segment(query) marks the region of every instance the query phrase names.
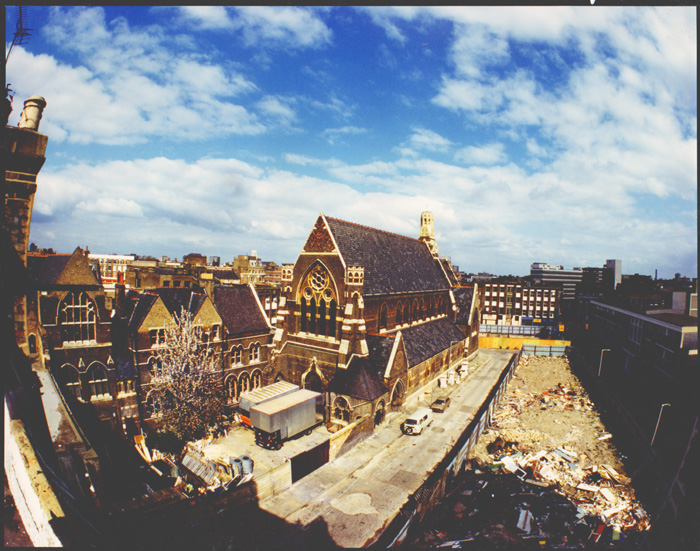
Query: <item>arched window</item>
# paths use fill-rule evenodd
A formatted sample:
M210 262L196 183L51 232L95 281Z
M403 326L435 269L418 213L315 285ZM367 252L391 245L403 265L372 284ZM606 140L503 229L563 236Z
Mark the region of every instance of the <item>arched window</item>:
M255 369L257 370L254 370L251 376L251 380L252 390L257 389L262 387L262 373L259 369Z
M417 299L414 299L412 307L412 315L411 319L412 321L416 321L421 318L420 317L420 313L419 306Z
M308 320L307 305L306 300L303 296L301 299L300 318L301 316L301 325L300 329L302 332L306 332L308 327Z
M226 380L225 385L227 402L229 403L237 401L238 397L238 381L235 375L230 375Z
M237 346L231 348L230 357L231 367L236 367L242 365L243 361L243 346Z
M251 383L249 373L245 372L240 375L239 382L239 389L240 395L251 390Z
M36 335L32 334L30 334L28 338L28 346L29 354L36 354L37 352L37 340Z
M396 308L396 324L400 326L403 322L403 304L399 301Z
M300 287L300 331L322 336L336 337L336 329L337 297L331 276L322 266L317 265L309 271Z
M387 327L387 307L385 303L383 303L380 308L380 311L378 319L378 331Z
M420 304L420 308L421 316L420 314L421 319L426 319L427 317L427 311L425 301L421 298Z
M351 411L350 405L346 399L341 396L337 396L334 401L332 411L333 418L338 421L345 422L349 422Z
M148 360L147 366L148 370L151 375L154 375L155 370L156 366L160 366L160 361L157 357L151 356Z
M62 341L67 343L96 341L96 315L94 303L89 297L86 292L77 293L69 292L60 303L59 308L59 322Z
M62 367L61 372L65 386L69 394L79 400L83 400L80 381L80 375L77 369L73 365L67 364Z
M259 363L260 361L260 348L261 348L259 343L252 343L249 348L250 355L250 359L249 363Z
M105 367L101 364L97 363L93 363L88 370L89 379L88 380L90 391L90 397L104 397L109 396L109 388L107 372Z
M330 304L329 317L328 330L327 335L335 339L336 333L336 314L337 306L335 300L331 300Z

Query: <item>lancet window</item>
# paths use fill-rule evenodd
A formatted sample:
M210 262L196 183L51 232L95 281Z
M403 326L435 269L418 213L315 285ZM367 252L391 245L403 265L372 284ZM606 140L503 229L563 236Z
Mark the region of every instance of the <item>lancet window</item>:
M322 336L336 337L336 322L337 298L330 274L322 266L316 266L307 275L301 287L300 309L301 319L301 331Z

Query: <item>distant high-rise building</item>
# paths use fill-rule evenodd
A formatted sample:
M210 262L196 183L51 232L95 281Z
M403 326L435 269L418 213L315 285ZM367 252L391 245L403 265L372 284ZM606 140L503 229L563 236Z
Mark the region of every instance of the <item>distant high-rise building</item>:
M622 281L621 264L621 260L617 259L606 259L605 269L612 271L613 285L613 291L617 286Z
M576 297L576 291L577 285L581 283L583 275L583 268L574 268L570 270L566 270L560 265L551 265L544 263L532 263L530 275L533 282L543 284L548 286L555 285L560 286L562 290L561 297L562 301L574 300Z

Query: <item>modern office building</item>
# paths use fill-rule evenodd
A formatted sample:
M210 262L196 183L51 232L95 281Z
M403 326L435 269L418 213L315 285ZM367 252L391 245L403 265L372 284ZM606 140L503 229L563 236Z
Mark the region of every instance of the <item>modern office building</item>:
M552 265L537 262L532 264L530 273L533 283L548 286L559 286L561 289L561 301L570 301L576 298L577 285L581 283L583 276L583 272L582 268L574 268L570 270L566 270L560 265Z

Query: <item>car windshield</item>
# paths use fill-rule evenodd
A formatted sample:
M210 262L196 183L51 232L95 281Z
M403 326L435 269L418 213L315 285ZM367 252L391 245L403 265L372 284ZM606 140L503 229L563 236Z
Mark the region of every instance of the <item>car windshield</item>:
M416 423L416 421L411 419L407 419L406 422L407 425L415 425Z
M442 404L445 403L445 399L439 399L434 403L438 404Z

